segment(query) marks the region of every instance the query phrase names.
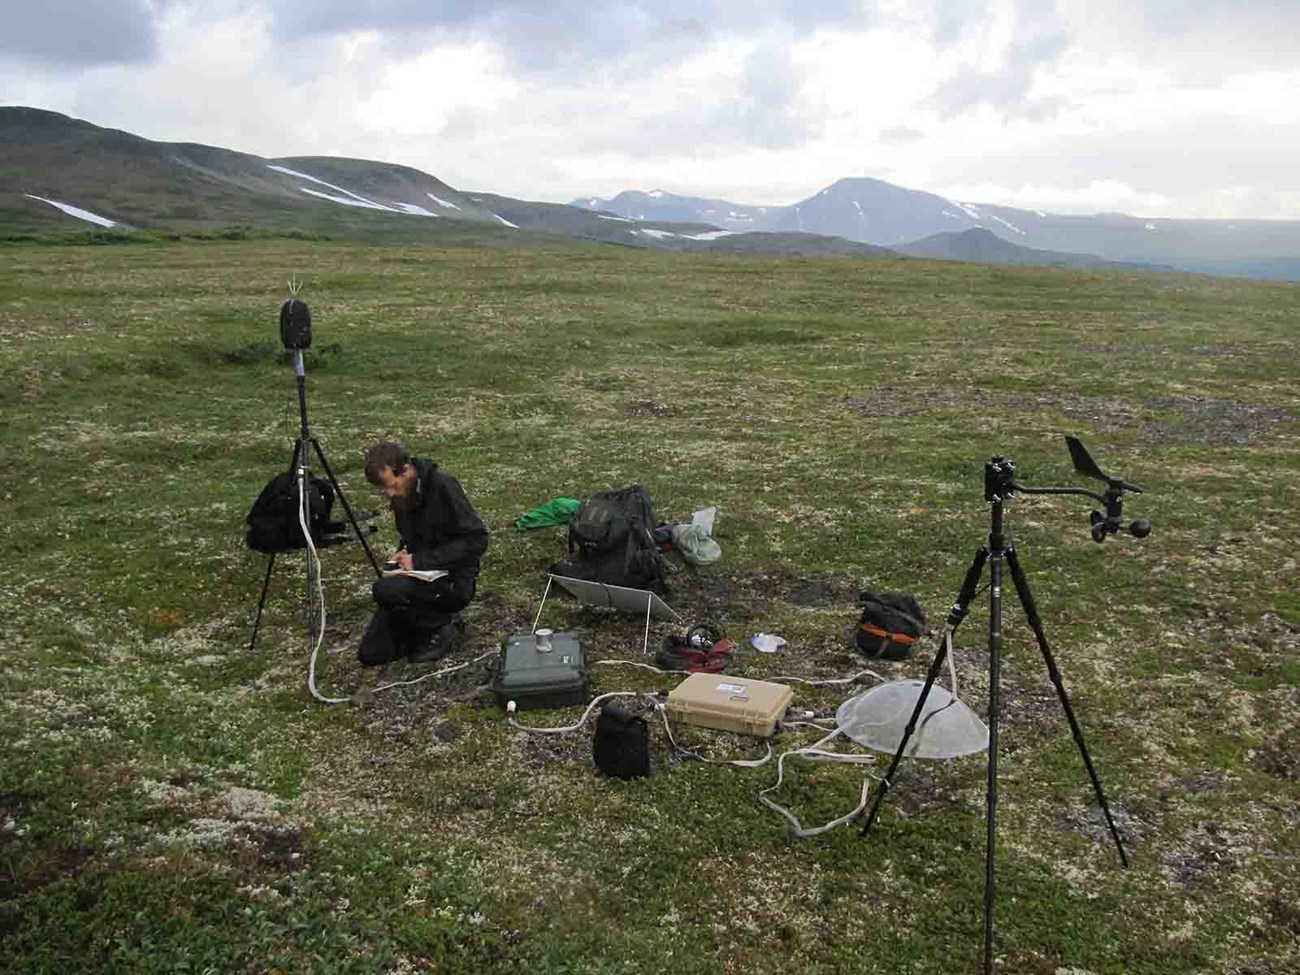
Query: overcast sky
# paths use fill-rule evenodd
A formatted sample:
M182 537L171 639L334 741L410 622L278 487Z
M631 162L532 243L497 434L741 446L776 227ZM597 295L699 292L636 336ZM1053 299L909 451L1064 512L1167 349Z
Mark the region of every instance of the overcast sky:
M1179 0L233 0L11 0L0 33L0 104L42 107L156 140L199 142L266 156L339 154L411 165L460 188L552 201L652 188L754 204L793 204L843 176L870 176L959 199L1067 212L1119 211L1151 216L1300 218L1300 0L1242 0L1217 4Z

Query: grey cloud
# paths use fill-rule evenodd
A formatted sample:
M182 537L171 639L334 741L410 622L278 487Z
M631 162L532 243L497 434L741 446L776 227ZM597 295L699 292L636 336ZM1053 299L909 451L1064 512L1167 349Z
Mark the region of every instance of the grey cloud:
M882 130L879 134L880 141L886 143L901 144L914 142L924 137L924 132L916 128L905 126L894 126Z
M932 39L940 46L946 46L958 41L969 25L982 21L987 17L989 0L934 0Z
M812 4L801 0L606 0L598 3L582 0L375 0L268 0L278 35L301 37L373 29L394 45L421 42L438 35L483 37L499 45L515 70L566 74L629 60L642 66L677 58L721 35L783 31L801 35L822 28L866 23L873 0L831 0Z
M1087 31L1095 43L1139 53L1146 60L1195 83L1208 84L1242 70L1289 69L1295 66L1296 41L1300 36L1300 4L1293 0L1240 0L1231 4L1189 4L1180 0L1148 0L1138 4L1128 0L1096 0L1086 23L1081 23L1081 31Z
M1041 118L1054 112L1059 104L1030 100L1030 92L1035 72L1041 67L1052 63L1069 47L1072 37L1062 29L1057 28L1046 31L1029 33L1011 45L1000 67L991 71L964 68L937 89L929 101L943 116L949 117L981 105L988 105L1007 114Z
M40 0L32 4L14 4L9 7L0 36L0 57L10 57L30 62L70 66L84 66L115 63L133 63L151 60L157 51L157 26L154 5L142 0Z
M1266 33L1289 29L1292 43L1300 26L1300 5L1293 0L1238 0L1231 4L1190 4L1183 0L1145 0L1131 8L1150 33L1160 35L1209 32L1233 34L1247 32L1261 36Z
M735 122L738 132L745 141L767 148L776 148L797 144L814 133L814 113L808 112L799 95L800 84L798 75L787 51L782 47L768 45L755 50L746 60L741 81Z

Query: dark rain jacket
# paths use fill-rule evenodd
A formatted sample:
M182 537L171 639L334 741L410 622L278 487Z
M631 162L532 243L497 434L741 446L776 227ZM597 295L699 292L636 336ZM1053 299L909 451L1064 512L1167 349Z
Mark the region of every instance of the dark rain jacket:
M487 529L472 507L459 482L431 460L412 458L419 476L415 488L415 500L410 508L395 512L396 526L405 549L411 554L414 569L447 569L453 576L474 578L479 570L482 556L490 544Z

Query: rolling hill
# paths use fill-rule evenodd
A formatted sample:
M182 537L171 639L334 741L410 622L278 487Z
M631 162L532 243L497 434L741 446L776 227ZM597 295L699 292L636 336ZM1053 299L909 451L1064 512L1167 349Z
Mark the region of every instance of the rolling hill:
M325 156L270 159L206 145L157 142L40 109L0 107L0 234L13 235L46 233L91 224L184 232L242 225L264 231L409 241L472 232L490 237L527 232L565 235L639 246L660 246L662 242L716 229L703 223L683 226L636 222L577 208L461 191L422 171L388 163Z
M922 258L1008 265L1045 265L1068 267L1111 267L1130 266L1119 262L1109 261L1096 255L1050 251L1024 247L1005 240L985 228L972 228L967 230L938 233L895 248L901 254Z
M574 200L572 205L644 220L704 221L732 231L795 231L828 235L906 251L905 245L939 234L982 229L1020 247L1049 252L1094 255L1105 261L1169 265L1185 270L1243 276L1300 279L1300 221L1230 221L1141 218L1117 214L1072 216L994 205L961 202L869 178L845 178L799 202L785 206L755 207L718 199L681 196L663 191L625 191L610 199L588 198ZM1059 263L1052 256L1041 263Z
M175 234L250 233L330 237L396 243L467 238L500 244L558 237L644 248L727 253L830 254L859 257L912 256L1015 264L1103 266L1116 263L1157 264L1206 273L1300 279L1300 222L1143 221L1123 216L1068 217L995 206L966 204L868 178L842 179L801 203L780 207L759 207L657 192L624 192L610 200L583 199L564 206L454 188L435 176L404 165L330 156L271 158L201 144L159 142L41 109L0 106L0 237L61 236L98 227Z

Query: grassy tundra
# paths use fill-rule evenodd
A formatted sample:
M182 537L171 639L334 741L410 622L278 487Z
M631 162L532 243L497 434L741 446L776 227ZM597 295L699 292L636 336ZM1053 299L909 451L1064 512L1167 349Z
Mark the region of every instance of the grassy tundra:
M286 462L298 422L292 371L280 358L274 317L291 273L304 279L317 330L307 373L312 424L354 504L379 507L361 475L361 447L396 434L458 475L494 533L466 646L451 662L470 660L531 623L548 563L564 554L559 530L516 535L512 520L545 499L641 481L667 521L716 503L722 563L674 576L670 600L688 619L721 618L735 639L766 629L790 640L780 657L741 653L731 669L743 675L845 676L861 666L844 645L860 585L913 591L939 623L988 527L981 472L990 455L1011 456L1028 484L1076 484L1060 434L1081 435L1103 467L1143 486L1128 510L1155 523L1152 538L1093 544L1081 500L1015 497L1007 518L1134 864L1121 870L1030 633L1013 604L1006 621L997 952L1003 972L1278 974L1300 969L1300 788L1297 784L1300 583L1300 287L1191 277L879 261L700 257L589 247L399 247L266 241L0 249L0 499L0 654L0 968L9 971L217 972L952 973L978 964L985 758L908 765L869 841L847 828L799 841L755 797L776 775L677 759L657 725L653 776L630 784L596 777L587 735L530 736L511 731L488 694L484 662L353 705L323 706L306 693L301 558L281 557L257 651L245 648L265 561L242 548L242 518L261 485ZM368 609L369 567L355 545L324 553L328 622L321 685L346 696L363 681L351 653ZM796 763L778 798L812 824L852 809L863 781L858 769ZM584 631L591 659L637 658L642 627L555 601L547 622ZM980 712L987 688L984 597L956 639L962 695ZM752 740L682 728L685 743L718 758L760 755ZM597 690L667 688L674 681L631 668L593 667ZM798 686L796 704L829 716L846 693ZM912 661L877 667L886 678L921 676L933 644ZM540 723L570 723L572 710L529 715ZM794 728L778 744L809 743L817 733ZM390 679L429 671L395 664Z

